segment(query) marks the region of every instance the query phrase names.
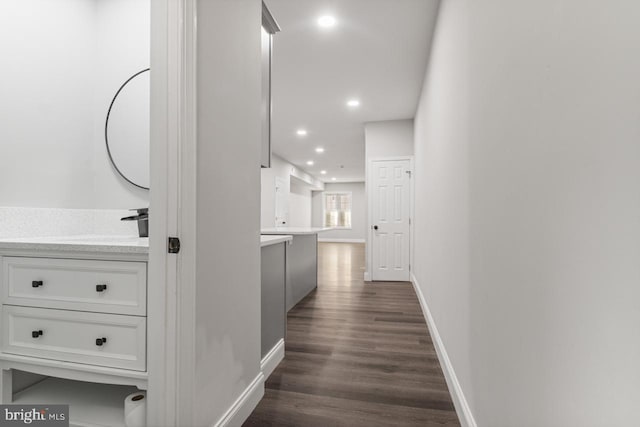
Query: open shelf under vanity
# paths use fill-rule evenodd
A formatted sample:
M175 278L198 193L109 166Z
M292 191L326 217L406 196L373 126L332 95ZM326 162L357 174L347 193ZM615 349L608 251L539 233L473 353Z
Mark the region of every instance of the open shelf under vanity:
M139 390L135 387L118 385L93 383L49 377L15 394L13 398L13 404L69 404L70 425L80 427L124 427L124 399L130 394Z

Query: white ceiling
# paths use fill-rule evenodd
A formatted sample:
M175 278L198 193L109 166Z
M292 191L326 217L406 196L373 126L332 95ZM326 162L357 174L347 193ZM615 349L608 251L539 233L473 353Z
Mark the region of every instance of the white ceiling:
M338 182L363 181L365 165L364 154L364 122L414 118L424 76L431 36L438 5L438 0L264 0L282 29L274 38L272 77L273 98L272 147L274 152L304 170L324 181L336 177ZM330 29L321 29L317 24L318 16L334 15L338 24ZM360 99L361 105L357 110L346 107L346 101L352 98ZM303 139L295 134L300 127L309 131ZM319 146L326 148L324 154L317 154L314 149ZM314 160L314 166L306 166L307 160ZM327 175L319 174L322 169L327 170Z

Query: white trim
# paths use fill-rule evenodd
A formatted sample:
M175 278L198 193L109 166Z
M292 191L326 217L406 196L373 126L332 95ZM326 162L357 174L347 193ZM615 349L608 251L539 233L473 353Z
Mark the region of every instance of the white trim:
M371 276L369 272L365 272L364 275L364 281L366 282L370 282L371 280Z
M261 361L261 370L266 380L285 357L285 346L284 339L281 339L269 352Z
M265 377L261 371L249 386L244 391L225 414L215 425L215 427L240 426L244 423L256 407L264 395L264 385Z
M148 386L148 372L135 371L124 369L90 365L16 355L3 353L0 362L0 366L2 370L19 370L46 376L52 376L80 381L109 384L126 385L134 385L140 389L147 390ZM2 396L4 400L11 394Z
M194 306L189 300L194 292L193 268L195 243L191 237L195 214L195 178L196 110L196 0L159 0L151 2L151 42L152 96L151 136L154 143L151 148L151 195L150 208L154 216L150 225L149 282L155 285L148 288L148 326L147 331L148 353L155 356L148 359L149 389L161 392L149 393L147 424L157 426L188 425L191 420L185 414L193 415L193 382L187 374L192 366L195 345L193 325L193 309L185 311L184 306ZM166 248L168 236L179 236L182 241L181 254L168 255Z
M178 195L177 235L181 238L181 249L178 258L177 274L178 282L175 305L177 321L175 327L177 335L176 341L177 373L176 385L177 425L192 425L196 409L193 404L196 400L194 393L197 373L193 366L196 355L196 325L195 310L196 292L197 198L197 60L197 0L180 0L183 18L180 57L181 62L179 102L180 108L178 112L180 121L179 134L179 146L176 152L178 160Z
M318 238L318 242L337 243L365 243L365 239L353 239L333 238Z
M396 161L409 160L413 161L414 157L413 155L407 155L405 156L399 156L377 157L371 157L366 160L370 163L372 162L385 161Z
M477 427L476 423L450 360L431 313L421 289L414 274L411 272L411 281L419 301L432 338L433 343L441 366L459 419L462 427Z
M163 391L159 393L149 393L147 407L149 425L168 426L176 424L176 381L177 369L175 353L176 349L176 323L175 302L171 297L177 287L177 257L167 255L166 246L167 236L176 235L178 202L177 198L178 164L174 153L178 146L179 110L179 100L176 95L179 91L179 72L181 65L176 52L181 50L183 10L180 6L181 0L158 0L151 3L151 129L150 170L151 181L150 208L154 218L150 225L150 236L148 282L155 285L148 287L148 318L147 337L148 353L156 356L148 359L149 389Z

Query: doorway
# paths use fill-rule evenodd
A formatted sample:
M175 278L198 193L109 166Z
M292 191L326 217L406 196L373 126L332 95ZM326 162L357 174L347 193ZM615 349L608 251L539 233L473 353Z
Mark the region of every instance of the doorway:
M288 223L288 219L289 215L288 208L289 187L286 181L281 177L275 177L275 226L278 227L286 226Z
M410 239L411 215L411 159L382 159L370 161L369 169L370 199L369 204L371 224L370 235L370 247L369 251L371 271L371 281L410 281L410 254L411 244Z

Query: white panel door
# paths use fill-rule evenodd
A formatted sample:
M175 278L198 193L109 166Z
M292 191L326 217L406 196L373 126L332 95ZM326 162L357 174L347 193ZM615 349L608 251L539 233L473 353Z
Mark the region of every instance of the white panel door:
M373 161L371 170L372 220L372 281L410 281L409 265L410 255L410 160L397 160L395 161Z

